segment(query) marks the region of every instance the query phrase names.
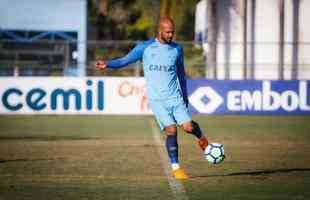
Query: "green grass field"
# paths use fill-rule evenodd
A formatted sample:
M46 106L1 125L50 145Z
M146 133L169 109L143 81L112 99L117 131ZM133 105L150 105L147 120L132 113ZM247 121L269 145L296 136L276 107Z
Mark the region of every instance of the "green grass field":
M174 199L169 183L160 160L158 149L164 147L156 145L151 128L152 117L142 117L128 116L124 117L110 116L0 116L0 200L31 200L35 199L49 200L66 199L70 200L99 199ZM182 182L188 199L233 199L240 200L271 199L289 199L306 200L310 199L310 116L289 117L263 116L200 116L195 118L201 125L211 142L219 142L225 145L226 159L221 165L213 166L204 160L193 136L188 135L179 131L180 160L191 179Z

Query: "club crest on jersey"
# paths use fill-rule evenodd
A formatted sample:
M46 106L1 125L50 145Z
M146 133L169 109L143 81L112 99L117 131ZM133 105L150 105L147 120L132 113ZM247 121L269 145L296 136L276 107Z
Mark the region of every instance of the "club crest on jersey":
M169 60L171 63L175 63L175 62L177 58L177 56L175 55L171 55L169 56Z
M168 51L170 51L174 49L174 47L168 46Z

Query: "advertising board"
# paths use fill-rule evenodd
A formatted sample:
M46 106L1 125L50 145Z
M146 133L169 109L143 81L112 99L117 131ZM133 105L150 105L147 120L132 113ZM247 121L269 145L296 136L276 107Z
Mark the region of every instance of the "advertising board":
M144 78L118 78L114 77L110 78L89 77L81 78L51 77L40 77L36 78L30 77L24 78L0 78L0 114L85 114L94 115L108 114L129 115L148 115L152 114L146 95ZM225 115L310 115L310 109L309 86L310 81L268 81L248 80L244 81L230 80L189 79L188 84L189 108L192 114Z

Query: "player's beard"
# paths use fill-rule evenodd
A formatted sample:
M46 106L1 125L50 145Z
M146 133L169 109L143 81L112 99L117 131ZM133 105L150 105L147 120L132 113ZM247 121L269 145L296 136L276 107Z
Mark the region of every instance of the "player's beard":
M162 34L160 35L162 40L166 43L171 43L173 38L174 37L166 37Z
M172 36L171 38L167 38L165 42L167 43L171 43L172 41Z
M172 38L164 38L163 36L162 40L166 43L171 43L172 42Z

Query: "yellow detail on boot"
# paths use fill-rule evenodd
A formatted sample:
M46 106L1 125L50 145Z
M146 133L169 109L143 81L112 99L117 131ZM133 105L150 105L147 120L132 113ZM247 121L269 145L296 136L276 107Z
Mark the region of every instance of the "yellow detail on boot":
M184 170L180 168L176 170L173 170L173 174L174 178L179 179L188 179L188 177L184 171Z

